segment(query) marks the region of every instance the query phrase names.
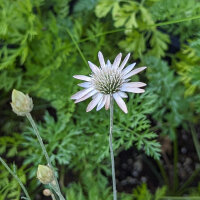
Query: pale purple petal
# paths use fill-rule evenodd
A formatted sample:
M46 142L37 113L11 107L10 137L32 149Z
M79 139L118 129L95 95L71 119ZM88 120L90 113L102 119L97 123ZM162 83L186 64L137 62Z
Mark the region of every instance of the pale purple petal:
M107 66L110 67L111 67L111 63L110 60L107 60Z
M121 86L124 87L138 87L136 88L141 87L147 86L146 85L146 84L142 82L127 82L129 83L125 83Z
M106 96L105 109L108 110L110 106L110 95L106 95L105 98Z
M78 92L71 97L71 99L80 99L81 98L88 93L94 89L95 88L90 87L90 88L85 89Z
M91 87L91 83L89 82L84 82L77 85L84 88L87 88Z
M114 93L113 96L115 100L118 105L122 110L123 112L128 113L127 107L125 103L118 93Z
M89 81L91 80L91 78L87 76L83 75L74 75L73 77L80 80Z
M128 96L125 92L119 91L118 90L118 95L119 93L120 97L125 98L129 97Z
M83 101L96 94L98 92L95 90L93 90L81 98L76 100L75 103L78 103Z
M142 67L138 68L125 75L123 78L125 79L130 77L144 70L145 69L147 68L145 67Z
M105 105L106 101L106 96L104 95L99 103L98 103L96 111L97 110L98 111Z
M99 93L100 92L96 93L96 94L92 96L92 99L96 98L96 97Z
M124 68L130 56L130 54L129 52L121 64L119 68L120 71Z
M89 61L88 62L88 63L92 71L95 73L99 71L99 69L96 65Z
M91 111L99 102L101 99L103 95L104 94L99 93L88 105L86 111L87 112Z
M137 63L134 63L128 66L122 71L122 75L126 75L128 73L133 69L136 64Z
M121 61L122 55L122 53L119 53L115 59L113 65L111 66L115 69L117 69L118 68Z
M146 91L143 89L131 87L121 87L121 89L119 90L126 92L139 93L143 93Z
M105 63L103 55L99 50L98 55L99 60L101 67L101 68L105 68Z

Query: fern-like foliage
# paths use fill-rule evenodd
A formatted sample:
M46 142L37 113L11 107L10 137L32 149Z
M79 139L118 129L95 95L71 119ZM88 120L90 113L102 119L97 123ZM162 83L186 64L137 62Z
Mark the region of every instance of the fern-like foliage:
M199 87L200 89L199 76L199 69L198 64L200 60L200 41L198 38L190 42L189 45L183 45L181 50L182 51L176 54L175 60L177 60L177 62L175 62L175 64L177 68L178 73L180 74L181 80L184 84L187 90L186 89L185 95L188 96L193 95L196 90L198 90Z
M133 192L134 198L136 200L145 200L143 199L150 200L158 200L163 198L161 197L164 197L166 193L166 189L167 189L166 187L158 188L155 193L155 195L152 195L150 191L148 189L146 185L147 184L142 184L142 185L137 187Z
M107 186L107 182L104 181L106 180L101 180L102 182L96 178L89 172L85 171L83 179L85 179L84 180L81 186L81 184L74 183L70 184L70 185L66 191L67 197L68 199L73 200L88 200L97 199L95 200L102 199L106 199L111 200L112 198L111 192L111 188Z
M69 195L68 199L111 199L110 190L107 179L110 175L110 163L108 143L109 113L105 111L85 113L87 102L75 105L69 97L78 90L77 83L72 76L76 74L89 74L90 70L85 61L90 60L97 64L98 62L97 54L99 50L103 51L105 58L112 61L119 52L131 52L134 58L148 67L147 73L143 77L147 83L147 91L141 95L129 95L127 102L129 112L126 116L114 105L114 129L113 133L115 156L125 149L135 146L141 152L158 159L160 154L160 145L157 141L157 134L154 130L167 134L173 138L177 129L186 129L187 124L199 119L200 105L200 84L199 80L200 74L199 66L200 60L200 42L198 33L200 29L199 20L194 20L172 25L163 26L159 28L155 27L157 23L200 15L200 4L198 0L147 0L143 1L135 0L118 1L114 0L79 0L75 1L67 0L0 0L0 92L1 96L0 101L1 116L0 125L0 154L4 155L7 160L16 160L17 164L23 163L22 173L27 172L28 186L34 200L39 184L35 176L38 164L46 164L35 135L25 119L16 117L12 112L9 104L11 91L13 87L31 95L34 102L33 116L37 123L46 147L54 166L57 166L58 174L63 181L69 171L76 174L76 182L67 188L62 188ZM1 174L0 183L0 199L19 199L21 190L17 184L0 165ZM144 184L134 191L134 195L119 194L122 200L145 199L159 199L164 193L165 189L157 190L153 196ZM178 46L176 55L171 54L170 38L178 38L175 42L181 46L180 52ZM9 181L12 187L5 186ZM65 169L60 173L60 168ZM169 63L165 62L166 58Z
M170 41L168 35L162 32L155 28L150 27L156 23L153 19L152 14L148 9L148 5L149 7L148 1L146 4L140 3L136 1L131 1L121 2L110 0L109 1L105 0L101 0L96 7L96 10L95 10L97 17L102 18L100 17L105 17L108 13L112 12L112 18L114 21L114 26L118 28L119 27L125 27L126 38L122 40L118 43L120 47L128 52L134 52L134 58L140 58L147 53L151 55L155 55L158 57L162 57L167 49L168 49L168 45ZM146 48L149 44L149 40L151 48L150 51Z
M6 170L4 166L0 165L0 172L1 170L0 177L0 200L6 200L4 199L15 200L19 200L21 197L21 188L18 182L12 177L11 176L7 170ZM17 174L21 181L24 183L26 182L25 171L24 172L24 167L20 167L22 168L17 169ZM14 169L16 169L16 166L14 166Z
M28 54L28 44L37 33L37 31L34 26L37 21L35 15L32 10L32 5L30 0L20 1L20 0L10 3L10 1L2 0L0 2L0 19L1 17L0 28L1 46L0 51L1 59L0 66L0 70L8 67L15 66L15 62L17 58L20 58L20 62L22 65L25 61Z
M199 94L200 86L199 75L200 77L200 69L199 65L200 59L200 44L199 35L198 33L196 38L192 40L190 40L188 45L183 45L181 50L176 56L174 59L174 62L178 72L185 87L186 87L185 96L190 96L192 99L193 104L196 111L200 112L199 108L200 102Z
M95 8L95 6L98 0L87 0L81 1L83 0L78 0L74 7L74 11L75 13L78 12L86 12L90 11Z
M181 84L179 78L175 76L175 72L169 67L167 63L158 59L154 57L147 57L143 60L148 67L149 65L147 76L149 80L149 88L154 94L158 95L156 103L157 107L156 111L153 114L153 118L157 121L157 126L161 129L164 134L169 134L173 139L175 135L174 129L183 123L183 121L188 119L189 115L189 100L186 98L184 98L184 88Z
M150 11L152 14L152 18L157 21L162 21L177 20L190 17L199 15L200 13L200 2L197 0L189 0L191 1L183 0L175 0L177 1L171 0L160 0L155 2L151 7L150 5ZM200 26L198 22L198 19L197 21L193 20L185 22L184 22L180 25L181 24L176 24L164 27L166 31L170 33L172 35L179 35L181 41L182 40L183 41L189 37L194 36L196 32L199 32Z
M151 131L150 132L151 126L151 122L147 119L147 115L149 115L153 112L155 111L156 107L155 103L157 98L158 97L150 92L146 92L145 94L138 96L140 95L130 95L130 98L128 104L129 113L125 116L121 115L121 113L117 111L116 133L116 137L120 139L118 140L119 144L124 140L125 144L123 144L124 148L127 149L133 145L134 143L138 149L138 150L142 150L143 149L146 154L150 156L152 156L156 159L158 159L160 155L159 156L160 150L160 144L156 141L157 135L157 134ZM124 132L124 137L123 135ZM120 137L121 134L121 139Z
M183 0L175 0L177 1L169 0L161 0L157 1L152 5L150 9L152 13L153 18L157 20L161 21L169 19L179 19L184 17L191 16L191 14L196 14L198 13L194 13L198 11L200 5L198 1L196 0L189 0L191 1Z
M47 112L45 115L45 123L39 123L39 130L44 141L47 145L46 146L52 161L54 165L66 165L70 168L79 169L85 169L87 162L92 170L103 169L109 171L108 165L104 166L103 164L109 157L108 137L109 117L108 113L102 111L94 116L94 114L88 114L85 118L85 106L80 105L80 109L74 119L76 123L68 122L66 124L65 114L59 115L57 122ZM116 109L115 113L114 130L114 142L113 144L115 151L119 153L122 149L127 149L134 145L140 150L143 150L147 155L152 156L156 159L158 159L160 154L160 145L156 140L157 136L154 132L150 131L151 125L146 115L150 114L155 108L156 96L147 93L140 96L134 95L136 96L131 95L128 103L129 113L128 115L122 115L120 110ZM35 176L35 171L38 164L44 163L44 159L41 153L41 149L31 128L24 132L24 139L23 146L24 152L26 152L24 164L28 165L34 162L34 166L30 172L30 177Z
M17 155L19 150L20 150L21 143L24 141L22 136L18 134L15 133L11 136L2 136L0 139L0 154L2 155L6 153L7 158L12 158Z
M6 92L10 91L13 87L19 87L21 84L23 76L20 69L14 70L10 69L6 71L2 71L0 74L0 78L1 82L0 89L6 91Z

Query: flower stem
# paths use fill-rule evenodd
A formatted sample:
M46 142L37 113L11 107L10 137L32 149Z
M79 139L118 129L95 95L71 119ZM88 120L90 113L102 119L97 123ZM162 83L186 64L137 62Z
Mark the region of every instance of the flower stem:
M51 194L52 200L56 200L56 199L53 193Z
M8 171L17 181L21 187L28 200L32 200L31 199L25 187L17 175L17 174L14 173L5 162L0 156L0 161Z
M58 181L55 174L55 171L51 163L51 161L49 157L43 142L38 130L36 125L30 113L26 114L26 116L31 124L37 137L37 138L42 149L42 151L46 159L49 166L53 171L54 175L55 185L53 184L50 185L56 188L53 188L56 192L60 199L60 200L64 200L66 199L62 196L61 191L59 186Z
M112 170L112 174L113 190L113 200L117 200L117 195L116 184L115 171L115 167L114 156L113 152L112 139L113 123L113 97L111 94L110 99L110 129L109 140L110 152L111 160Z
M66 29L66 30L68 34L72 40L74 44L82 58L87 67L88 67L88 65L87 61L80 48L78 44L74 38L72 34L69 29Z

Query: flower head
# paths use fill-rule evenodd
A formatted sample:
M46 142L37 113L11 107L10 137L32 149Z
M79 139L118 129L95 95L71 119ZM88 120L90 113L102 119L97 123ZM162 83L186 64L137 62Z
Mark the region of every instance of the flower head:
M12 92L12 99L11 106L13 110L16 114L20 116L24 116L28 113L31 112L32 108L33 108L33 104L32 100L28 95L27 93L25 96L25 94L15 89Z
M100 67L98 67L94 64L88 60L88 63L93 73L89 76L81 75L76 75L72 77L79 79L85 81L85 82L78 84L80 86L86 89L83 89L75 94L70 98L75 100L75 103L78 103L87 99L92 96L93 100L89 103L86 111L88 112L92 110L97 105L97 111L105 106L106 111L110 106L110 98L114 98L119 107L126 113L128 112L126 105L123 99L128 97L126 92L138 93L142 93L146 90L140 88L146 86L146 84L141 82L130 82L130 77L146 69L146 67L141 67L133 70L136 63L134 63L124 68L130 56L130 52L124 59L120 65L122 55L123 54L119 53L112 64L109 60L105 64L104 58L101 52L99 51L98 56L100 64Z

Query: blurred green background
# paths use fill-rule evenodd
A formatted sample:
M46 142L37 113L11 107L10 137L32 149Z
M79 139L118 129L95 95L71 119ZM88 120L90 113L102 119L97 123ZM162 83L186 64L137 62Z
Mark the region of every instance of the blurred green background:
M133 79L147 83L146 93L139 95L129 95L127 102L129 113L125 114L115 105L114 110L114 147L116 162L117 188L119 192L119 199L127 200L180 199L195 199L191 197L200 195L200 147L199 143L200 137L199 119L200 115L200 26L199 19L191 20L200 17L200 2L195 0L72 0L0 0L0 150L0 154L9 165L14 167L33 199L46 199L42 194L43 187L36 178L36 172L38 164L45 164L40 147L26 119L22 117L18 117L12 112L10 104L12 89L17 89L29 94L33 98L34 108L32 115L39 127L40 132L53 163L57 170L63 194L67 196L69 200L112 200L111 175L108 140L109 122L109 113L104 110L85 113L88 101L75 105L70 96L80 89L76 84L80 82L71 77L76 74L82 74L87 75L91 73L87 61L89 60L98 65L97 54L99 50L103 52L105 59L113 60L120 51L125 55L131 51L129 63L137 62L137 67L147 65L147 71ZM23 195L20 187L4 167L0 164L0 200L18 200Z

